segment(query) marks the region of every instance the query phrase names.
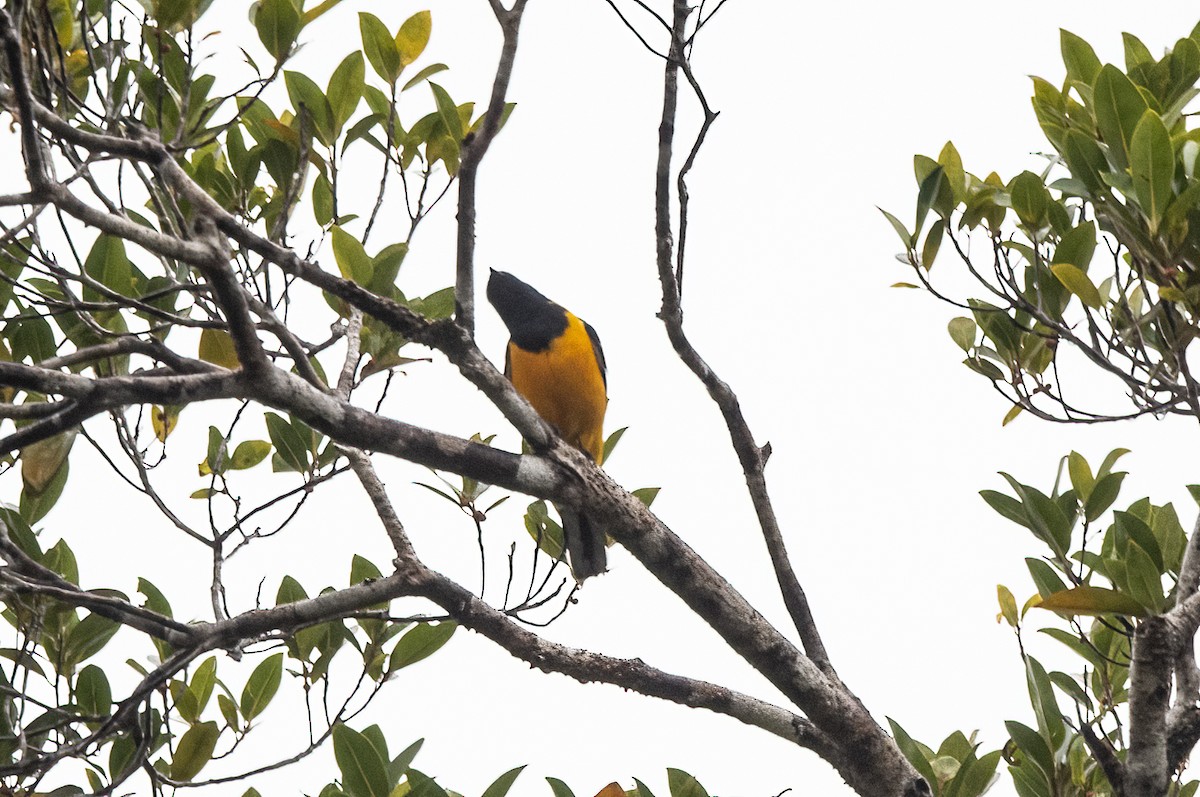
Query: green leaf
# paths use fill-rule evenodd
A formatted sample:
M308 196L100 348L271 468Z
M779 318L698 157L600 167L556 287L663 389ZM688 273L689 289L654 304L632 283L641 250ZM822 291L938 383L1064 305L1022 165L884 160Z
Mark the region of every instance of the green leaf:
M1078 267L1070 263L1057 263L1051 266L1051 270L1056 278L1073 294L1079 298L1083 304L1092 309L1101 309L1105 301L1098 290L1085 273Z
M1115 501L1118 496L1122 482L1126 474L1122 472L1105 474L1097 480L1090 494L1084 504L1084 515L1087 522L1092 522L1099 518Z
M432 91L440 118L452 140L457 143L462 141L464 135L463 124L457 107L444 88L430 81L429 85Z
M1149 64L1154 64L1155 60L1144 43L1134 35L1124 31L1122 35L1127 72L1133 74L1139 67Z
M428 43L431 33L431 14L427 9L418 12L407 19L400 28L395 38L395 43L399 56L401 69L412 63L422 54Z
M356 110L361 100L364 88L365 66L362 51L355 51L346 57L334 71L329 81L326 95L332 112L334 137L339 135L343 127Z
M1067 589L1065 585L1051 566L1041 559L1029 557L1025 559L1027 567L1040 595L1044 598Z
M1035 488L1022 484L1009 475L1001 473L1017 494L1029 527L1040 538L1050 546L1057 555L1064 556L1070 544L1071 521L1055 502Z
M352 586L369 581L375 581L382 578L382 574L378 567L366 558L356 554L352 559L352 564L349 584Z
M335 260L343 277L365 287L371 284L374 268L372 259L368 256L362 244L357 238L346 232L339 226L334 226L331 230L332 244Z
M1133 133L1130 143L1130 157L1135 196L1148 221L1150 234L1155 235L1173 196L1174 154L1169 132L1158 113L1148 109L1142 116Z
M605 441L602 454L602 462L607 463L622 437L629 427L623 427L611 433Z
M1093 702L1084 689L1075 679L1064 673L1056 671L1049 674L1049 679L1059 690L1088 711L1092 711Z
M1081 585L1043 599L1037 607L1070 616L1084 615L1093 616L1112 614L1140 617L1148 615L1146 608L1131 597L1114 590L1086 585Z
M402 637L393 649L389 663L388 672L391 673L430 656L446 644L457 629L457 623L446 621L435 624L420 622Z
M147 579L138 578L138 592L147 598L142 607L169 618L173 617L172 609L168 601L159 589Z
M1059 263L1068 263L1078 267L1081 271L1086 272L1092 260L1097 243L1097 230L1094 222L1088 221L1073 228L1062 237L1056 248L1052 262Z
M129 736L120 736L112 744L109 754L109 774L115 780L125 774L131 766L137 746Z
M455 310L455 301L454 288L451 286L437 291L423 298L410 300L409 304L410 308L420 313L429 319L433 320L445 318L449 318Z
M1047 742L1050 749L1055 750L1059 748L1065 735L1065 728L1061 711L1058 705L1051 682L1045 670L1037 660L1030 656L1026 658L1026 676L1031 705L1033 706L1039 728Z
M1060 29L1060 47L1068 78L1079 81L1089 86L1093 84L1101 70L1101 63L1094 50L1084 39L1064 29Z
M1129 449L1122 448L1118 448L1113 450L1106 456L1097 472L1097 479L1102 478L1111 472L1112 468L1118 460L1126 454L1130 453Z
M947 141L937 158L937 162L943 169L955 205L964 201L967 195L968 183L960 155L952 142Z
M1042 179L1036 174L1027 170L1013 178L1009 186L1012 206L1021 222L1029 228L1038 228L1044 224L1049 210L1050 199Z
M951 320L948 324L948 332L955 343L967 353L974 347L978 329L976 323L971 319L963 317L958 317Z
M550 786L554 797L575 797L573 791L562 780L547 776L546 780Z
M77 676L74 700L85 714L96 717L103 717L110 714L112 703L112 692L107 676L101 668L95 665L86 665Z
M423 744L424 739L418 739L395 757L387 766L389 782L393 783L398 782L408 770L420 749Z
M909 232L903 223L896 217L887 211L877 207L889 222L900 238L906 250L913 248L915 238L915 234Z
M365 12L359 12L360 32L364 50L367 60L378 75L389 84L395 84L402 70L399 51L396 41L382 21L372 14Z
M673 797L709 797L707 792L692 775L678 769L667 768L669 793Z
M1032 762L1048 777L1053 777L1054 770L1052 754L1045 741L1039 733L1021 723L1013 721L1006 721L1005 725L1011 738L1018 748L1027 755Z
M105 234L98 236L85 261L84 270L88 275L111 290L122 295L133 295L132 265L127 257L123 239ZM95 300L103 298L99 293L85 289L85 300Z
M506 797L513 784L525 767L524 765L513 768L500 776L483 792L482 797Z
M1127 569L1130 593L1134 600L1154 613L1161 612L1165 604L1160 571L1148 553L1135 542L1131 541L1128 547L1124 558Z
M269 53L279 62L285 59L297 37L302 26L301 14L293 0L264 0L258 5L254 21L260 40Z
M935 166L923 179L919 179L919 187L914 231L912 240L915 241L918 237L930 210L935 204L942 191L949 191L946 183L943 169L939 166ZM920 169L920 160L916 159L917 165Z
M924 244L922 248L920 263L923 268L930 270L935 260L943 238L945 230L945 224L944 220L939 218L931 225Z
M276 450L278 456L287 469L300 472L308 472L310 459L310 442L304 440L294 426L277 414L272 412L266 412L264 416L271 442Z
M1116 171L1123 171L1130 166L1129 151L1134 131L1148 107L1146 100L1126 75L1113 65L1107 64L1102 67L1095 82L1093 97L1093 110L1098 130L1104 143L1108 145L1109 157Z
M215 722L205 722L191 727L178 742L170 766L170 777L175 780L191 781L211 759L220 733L219 729Z
M1020 501L1000 492L991 490L982 490L979 495L999 514L1011 521L1026 528L1030 528L1030 522Z
M197 721L211 697L216 677L217 662L215 657L209 657L197 668L187 689L180 697L176 704L181 716L188 722L193 723Z
M406 797L449 797L448 793L432 778L417 770L409 768L407 775L407 779L411 789Z
M929 762L920 747L898 723L889 717L887 718L892 734L897 746L908 761L929 784L938 783L937 779Z
M984 302L972 299L967 302L972 309L975 320L983 332L992 342L998 354L1006 361L1011 360L1020 349L1020 337L1023 331L1004 310Z
M1073 176L1084 184L1092 193L1101 193L1106 191L1105 184L1100 175L1109 168L1102 150L1093 138L1076 130L1068 130L1063 156Z
M333 219L334 210L332 185L325 175L319 173L314 181L311 193L314 218L321 227L327 226Z
M276 597L276 605L278 606L296 602L308 599L309 596L303 587L296 579L289 575L285 575L282 579Z
M269 442L260 440L252 440L239 443L229 461L229 468L233 470L244 470L252 467L263 461L270 452L272 447Z
M224 693L218 693L217 697L218 707L223 718L227 724L231 729L238 730L241 728L241 724L238 707L234 700Z
M1162 574L1165 570L1163 556L1156 537L1150 527L1143 519L1133 512L1133 507L1127 512L1114 512L1114 526L1130 540L1138 545L1151 559L1158 574Z
M372 266L373 273L368 287L372 292L386 296L393 295L399 270L408 252L408 247L406 243L401 242L386 246L373 258Z
M274 697L281 683L284 653L280 652L272 655L258 664L247 682L242 694L240 702L241 713L247 722L260 715Z
M342 774L342 785L350 797L387 797L391 790L388 784L388 777L382 757L368 738L340 723L334 726L334 758Z
M120 627L117 622L96 614L89 614L69 631L62 653L62 659L68 669L85 661L105 647Z
M327 145L331 144L334 139L334 128L333 113L329 100L314 81L303 73L294 71L285 71L284 76L287 92L298 117L304 109L310 114L318 140Z
M1068 470L1072 486L1085 506L1095 484L1095 480L1090 467L1085 458L1077 452L1073 451L1068 455Z
M634 777L635 789L627 793L628 797L654 797L652 791L641 781Z
M433 75L446 70L449 68L446 64L440 63L436 63L422 69L402 87L401 91L407 91Z
M991 785L995 776L995 772L1003 751L997 750L982 756L972 763L955 778L958 788L955 797L981 797Z
M223 330L211 328L202 329L198 350L199 359L233 370L238 369L240 365L233 340L229 333Z
M650 507L661 490L659 487L647 487L643 488L637 488L630 493L647 507Z
M27 358L34 364L55 356L57 349L54 333L48 322L40 316L9 322L4 333L11 345L13 362L21 362Z

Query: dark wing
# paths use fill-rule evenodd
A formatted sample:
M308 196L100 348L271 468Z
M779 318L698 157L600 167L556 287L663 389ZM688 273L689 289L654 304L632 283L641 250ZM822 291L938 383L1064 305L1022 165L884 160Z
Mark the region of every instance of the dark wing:
M606 363L601 344L598 335L592 326L586 322L583 322L586 331L591 341L594 353L605 387L607 387L606 368Z
M511 369L511 349L512 343L511 341L506 345L505 354L504 376L511 381L512 374Z

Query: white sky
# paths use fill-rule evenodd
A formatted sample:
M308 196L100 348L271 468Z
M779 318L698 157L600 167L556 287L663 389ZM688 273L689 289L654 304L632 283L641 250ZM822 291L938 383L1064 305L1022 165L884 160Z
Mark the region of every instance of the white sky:
M691 179L692 212L685 294L686 327L703 355L736 390L759 441L774 446L768 476L796 566L839 672L881 722L893 716L915 737L933 745L953 729L980 729L985 751L1002 745L1005 718L1032 723L1018 651L1006 627L996 626L995 584L1007 583L1022 601L1032 590L1022 558L1040 553L1031 536L990 512L976 491L1002 487L998 469L1048 489L1059 457L1076 448L1095 463L1117 445L1133 449L1121 507L1142 496L1175 501L1186 524L1194 509L1183 485L1200 480L1184 420L1144 421L1091 428L1052 426L1026 416L1001 429L1005 406L982 378L965 369L944 325L954 313L923 293L888 288L909 275L893 257L898 241L874 205L910 219L915 198L912 153L934 154L952 138L971 172L1009 176L1040 163L1031 153L1046 148L1029 106L1029 73L1060 82L1059 26L1090 40L1103 60L1121 61L1121 30L1136 32L1155 53L1192 30L1195 5L1157 2L1151 15L1121 3L811 4L730 0L696 45L695 68L719 117ZM653 244L652 185L662 69L600 0L531 0L510 97L520 104L480 170L478 264L511 270L592 323L604 341L609 367L609 428L630 427L608 470L624 485L663 487L654 509L785 631L788 624L720 417L698 383L674 359L659 321ZM816 756L724 717L535 671L472 634L460 633L445 650L390 683L369 716L383 725L396 751L420 735L428 740L415 766L468 796L514 765L529 763L513 794L548 794L542 777L559 776L585 797L613 779L631 787L633 775L665 795L667 765L693 772L711 793L730 795L838 795L851 793ZM774 691L620 549L611 551L609 574L587 583L578 605L546 633L553 639L776 698ZM80 555L85 585L134 589L134 576L176 568L157 580L183 617L205 617L207 566L200 549L146 514L95 516L112 510L112 484L81 440L64 504L46 519L48 542L63 534ZM318 491L294 528L262 546L265 557L230 566L231 601L248 609L261 578L269 601L285 571L310 589L344 584L353 552L387 563L388 543L350 480ZM433 10L434 35L422 62L443 61L452 69L437 78L458 101L486 99L500 39L485 2L347 3L333 14L341 32L309 43L296 63L321 83L358 41L356 11L370 9L394 28L419 7ZM398 417L461 435L495 432L510 451L518 441L497 415L441 361L408 369L388 410ZM401 515L430 563L475 584L474 528L411 481L427 477L411 467L384 467ZM423 295L452 281L453 207L448 204L421 229L400 280L408 295ZM178 470L177 505L202 484L194 475L208 420L191 408L168 452ZM294 770L250 781L264 793L314 792L337 773L328 749ZM511 538L522 538L516 497L486 524L496 564ZM485 351L499 359L506 335L490 308L481 303L478 336ZM250 740L264 747L289 735L282 711L269 711ZM211 11L212 24L244 25L239 3ZM1032 651L1052 661L1057 650L1030 634ZM685 100L680 144L696 117ZM373 234L370 252L391 241L386 227ZM1013 793L1006 774L993 794ZM933 275L954 269L944 254ZM1080 391L1113 388L1086 380Z

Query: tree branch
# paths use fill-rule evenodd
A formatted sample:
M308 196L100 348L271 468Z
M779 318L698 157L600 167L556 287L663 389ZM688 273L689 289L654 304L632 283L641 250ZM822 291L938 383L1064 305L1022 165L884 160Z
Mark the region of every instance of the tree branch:
M785 604L799 634L806 652L824 673L835 675L804 592L792 567L767 488L764 470L770 451L770 444L758 447L741 411L736 394L707 364L691 344L684 331L679 279L683 270L682 251L678 264L678 272L673 271L670 179L678 92L678 71L685 61L684 40L686 23L690 10L686 0L675 0L671 51L665 67L663 112L659 130L659 144L656 174L656 222L657 262L663 302L659 316L663 321L669 338L678 356L704 385L722 413L741 466ZM679 177L681 182L694 158L713 115L705 103L706 117L705 124Z
M499 129L516 55L520 25L527 0L516 0L511 10L505 10L497 0L492 5L503 34L503 44L488 106L481 128L477 134L468 134L462 143L462 157L458 174L458 215L455 297L456 305L455 320L473 338L475 325L474 300L476 205L476 187L478 168Z
M764 729L799 746L815 750L824 757L834 754L830 739L810 721L771 704L715 684L663 672L637 659L618 659L583 650L572 649L546 640L523 628L454 582L422 566L400 564L401 569L412 568L415 586L414 593L433 601L462 625L480 633L516 657L545 672L556 672L583 682L604 682L684 706L706 709L735 718L746 724Z

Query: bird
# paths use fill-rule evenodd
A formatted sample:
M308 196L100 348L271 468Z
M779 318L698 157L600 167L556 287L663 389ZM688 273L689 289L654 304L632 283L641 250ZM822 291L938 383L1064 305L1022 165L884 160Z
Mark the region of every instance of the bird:
M602 464L604 451L603 424L608 402L605 358L597 332L587 323L510 273L491 269L486 296L511 334L506 352L505 373L517 391L564 440L589 456L598 466ZM565 545L572 572L579 583L606 570L606 535L586 514L574 509L556 505L562 522Z

